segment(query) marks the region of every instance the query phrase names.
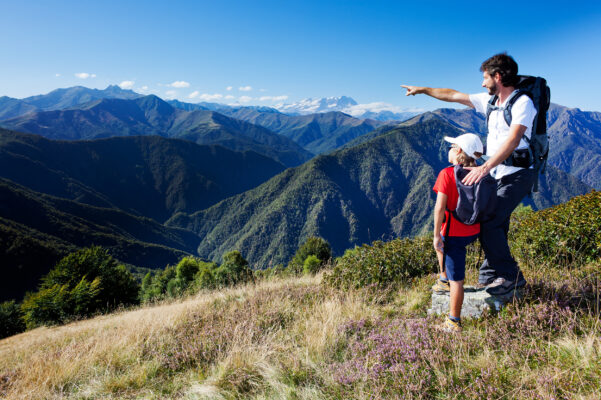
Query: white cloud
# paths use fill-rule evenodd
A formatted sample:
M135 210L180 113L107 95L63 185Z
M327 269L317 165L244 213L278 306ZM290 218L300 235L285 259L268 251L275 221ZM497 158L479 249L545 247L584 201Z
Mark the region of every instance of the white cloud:
M62 75L60 73L56 73L55 76L55 77L59 77Z
M169 86L176 88L186 88L190 86L190 83L189 83L185 81L174 81L174 82L168 85Z
M241 86L240 88L239 86L239 91L245 91L245 92L253 90L251 86Z
M234 88L232 86L228 86L226 89L226 91L230 91Z
M195 91L191 93L188 96L188 98L192 99L198 96L200 93L199 91Z
M373 102L371 103L359 104L348 107L342 110L344 112L353 116L359 116L364 114L367 112L373 112L375 113L387 111L395 113L414 112L423 112L423 110L416 108L410 108L410 109L392 105L388 103L382 102Z
M78 73L74 74L74 76L80 79L95 78L96 76L96 74L92 74L83 72L82 73Z
M263 89L259 89L260 92L265 92L268 90L261 88Z
M247 103L251 101L252 101L252 97L248 96L242 96L239 98L239 102L242 103Z
M135 83L134 81L122 81L119 85L120 88L123 89L132 89Z
M199 100L209 102L213 102L219 100L223 98L223 95L221 94L216 93L214 94L208 94L204 93L206 94L201 94L197 96Z
M167 98L170 99L174 99L177 95L177 91L173 90L169 90L165 92Z
M232 95L227 95L223 98L229 100L229 99L233 99L236 97Z
M288 99L288 96L286 95L283 95L279 96L263 96L258 99L261 101L284 101Z

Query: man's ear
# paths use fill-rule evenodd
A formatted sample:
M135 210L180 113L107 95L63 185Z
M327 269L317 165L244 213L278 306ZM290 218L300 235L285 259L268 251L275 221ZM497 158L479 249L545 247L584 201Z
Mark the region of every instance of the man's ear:
M493 80L497 83L501 83L502 79L502 78L499 72L495 72L494 77L493 75Z

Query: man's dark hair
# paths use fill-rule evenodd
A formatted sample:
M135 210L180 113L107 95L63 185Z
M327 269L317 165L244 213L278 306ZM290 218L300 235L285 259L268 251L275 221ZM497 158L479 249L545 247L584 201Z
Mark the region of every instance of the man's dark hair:
M484 61L479 70L482 72L487 71L492 77L498 72L501 77L501 81L504 86L515 86L518 81L518 66L514 59L505 52L495 55Z

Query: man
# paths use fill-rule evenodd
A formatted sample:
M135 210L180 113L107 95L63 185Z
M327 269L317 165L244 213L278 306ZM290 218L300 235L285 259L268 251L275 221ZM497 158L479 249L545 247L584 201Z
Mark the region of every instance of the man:
M406 95L424 94L446 102L455 102L474 108L479 112L486 114L488 103L492 96L497 95L498 99L488 119L488 130L486 154L488 158L483 165L473 168L463 181L466 185L476 183L489 173L497 180L498 202L494 218L481 224L480 240L486 258L480 268L479 285L486 288L487 293L501 295L527 284L516 262L511 255L507 238L511 213L531 190L537 176L534 169L502 164L516 151L529 148L522 136L531 137L531 131L536 112L534 105L529 97L525 95L519 97L511 109L512 121L509 127L505 121L503 114L503 106L514 91L518 80L518 66L514 59L505 53L500 53L483 62L480 69L483 74L482 86L489 92L469 95L452 89L435 88L400 85L407 90Z

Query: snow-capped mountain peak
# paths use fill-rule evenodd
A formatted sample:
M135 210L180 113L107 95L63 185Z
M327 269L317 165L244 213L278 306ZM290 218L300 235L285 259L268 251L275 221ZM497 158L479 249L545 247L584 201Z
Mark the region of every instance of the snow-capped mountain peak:
M340 97L309 98L290 104L280 104L273 106L280 112L293 115L302 115L327 112L338 111L343 112L357 118L369 118L379 120L405 120L424 111L423 110L413 109L406 109L386 103L379 102L364 104L358 104L353 98L346 96L338 96Z

